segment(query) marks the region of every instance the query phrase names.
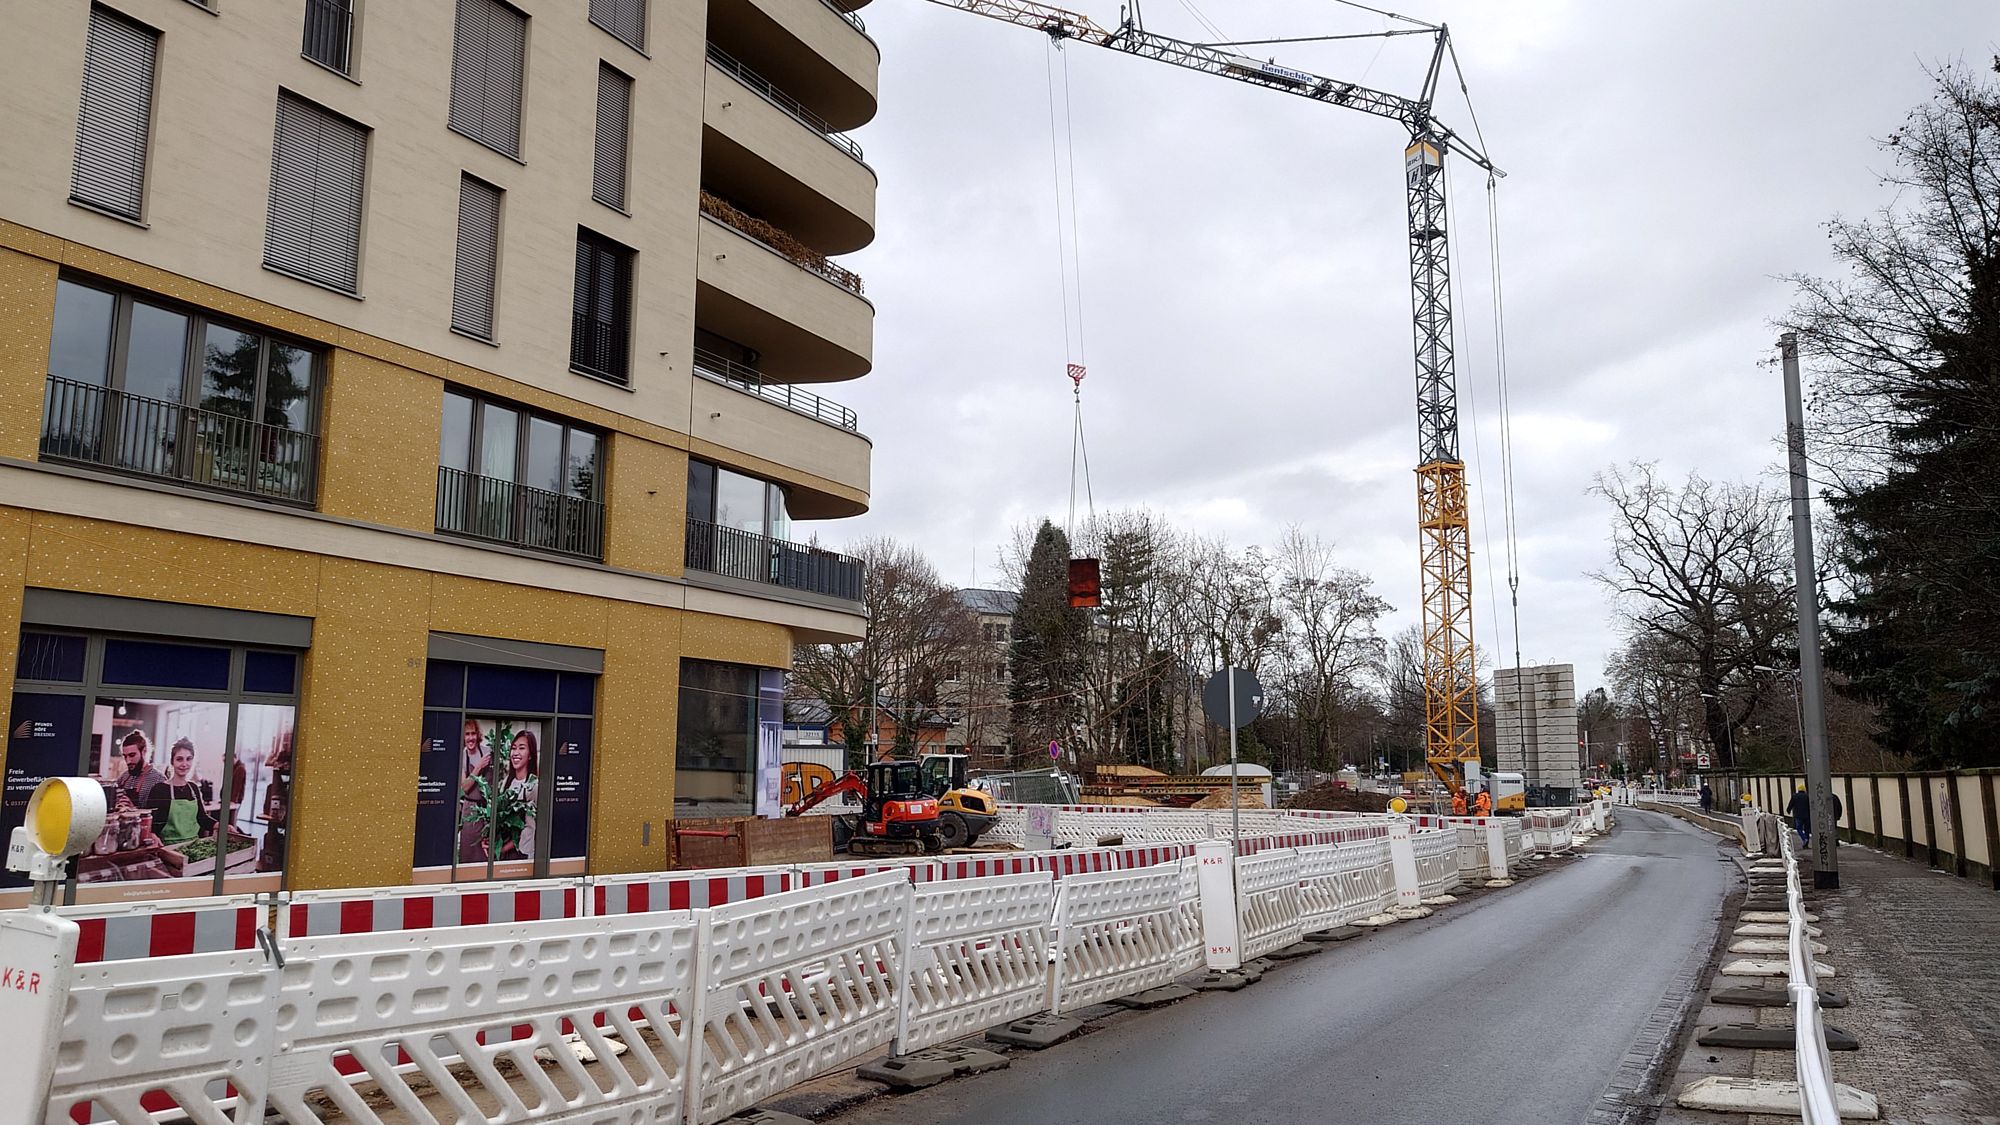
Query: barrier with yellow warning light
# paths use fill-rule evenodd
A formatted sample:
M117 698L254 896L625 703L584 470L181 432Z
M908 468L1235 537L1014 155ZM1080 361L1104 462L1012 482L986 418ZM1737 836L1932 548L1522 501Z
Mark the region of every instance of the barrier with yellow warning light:
M52 912L56 890L64 879L69 859L85 850L102 829L107 807L99 782L86 778L53 778L43 781L31 796L23 825L14 829L8 843L7 870L27 875L34 882L34 909L0 912L0 1026L9 1030L9 1053L15 1065L0 1067L0 1125L26 1125L44 1120L46 1076L57 1054L60 1025L75 969L79 924Z

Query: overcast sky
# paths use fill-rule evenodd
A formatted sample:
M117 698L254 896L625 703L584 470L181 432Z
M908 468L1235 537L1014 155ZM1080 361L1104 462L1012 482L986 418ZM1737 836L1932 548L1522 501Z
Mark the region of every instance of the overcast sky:
M882 53L879 117L856 134L880 180L877 242L843 261L863 275L877 309L874 374L830 389L874 440L873 511L859 519L799 528L834 545L883 534L921 545L951 582L993 584L1010 526L1068 510L1071 425L1047 74L1068 69L1087 381L1083 390L1096 508L1145 506L1188 528L1270 546L1292 522L1328 538L1395 608L1384 635L1418 619L1414 394L1399 124L1080 44L1055 57L1043 35L914 0L879 0L861 11ZM1587 493L1593 474L1616 461L1657 460L1666 471L1747 480L1779 465L1783 405L1769 320L1790 303L1781 273L1830 271L1822 222L1881 204L1879 138L1928 93L1924 64L1961 57L1984 67L2000 41L2000 4L1983 0L1625 4L1591 0L1406 0L1412 16L1449 23L1491 155L1508 174L1499 191L1521 568L1521 652L1527 662L1574 662L1580 691L1597 685L1617 637L1608 599L1585 575L1607 557L1606 506ZM1500 511L1499 443L1484 176L1462 163L1454 172L1461 444L1474 508L1475 628L1483 667L1512 665ZM1207 0L1193 5L1231 39L1365 32L1387 21L1325 0ZM1389 42L1243 49L1297 68L1415 94L1428 49L1412 36ZM1211 39L1180 0L1151 0L1148 29L1182 38ZM1119 18L1114 0L1074 0L1068 5L1108 26ZM1469 119L1456 97L1439 114L1462 131Z

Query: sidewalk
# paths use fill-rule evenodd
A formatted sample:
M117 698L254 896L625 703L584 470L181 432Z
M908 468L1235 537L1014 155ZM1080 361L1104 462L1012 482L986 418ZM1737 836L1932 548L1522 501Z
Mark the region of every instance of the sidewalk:
M1857 1036L1862 1050L1833 1056L1837 1080L1877 1095L1886 1121L1943 1125L1963 1122L2000 1125L2000 893L1909 860L1846 844L1839 850L1841 889L1812 895L1840 978L1834 985L1851 999L1851 1007L1827 1013L1829 1021Z

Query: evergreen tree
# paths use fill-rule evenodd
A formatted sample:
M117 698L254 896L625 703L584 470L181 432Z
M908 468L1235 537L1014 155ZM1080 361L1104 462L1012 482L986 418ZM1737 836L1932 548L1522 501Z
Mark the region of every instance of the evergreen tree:
M1045 520L1037 533L1026 568L1018 608L1013 620L1009 653L1010 742L1017 760L1030 759L1052 742L1070 743L1080 719L1079 692L1083 684L1088 621L1086 612L1068 605L1068 565L1070 550L1066 534Z

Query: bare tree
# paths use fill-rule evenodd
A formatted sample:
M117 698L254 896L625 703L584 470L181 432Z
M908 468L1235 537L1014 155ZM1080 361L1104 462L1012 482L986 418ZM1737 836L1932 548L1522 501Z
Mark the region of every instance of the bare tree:
M1279 686L1291 707L1304 762L1323 768L1338 765L1337 746L1341 716L1352 708L1361 678L1379 674L1385 655L1384 643L1375 631L1375 622L1392 607L1372 592L1370 577L1338 564L1331 545L1295 526L1288 529L1278 547L1275 598L1283 629L1279 660Z
M1703 726L1724 767L1734 765L1735 733L1752 714L1769 684L1754 668L1783 660L1783 641L1795 624L1790 551L1779 498L1756 486L1710 482L1692 473L1677 487L1660 480L1653 465L1637 463L1600 472L1594 490L1613 506L1612 566L1592 576L1618 595L1629 638L1656 638L1661 644L1645 649L1668 663L1702 698Z
M922 725L940 719L948 689L981 656L979 622L921 552L889 538L861 542L849 552L864 562L863 602L869 617L868 635L858 642L798 646L790 682L792 695L820 700L840 724L850 765L861 763L872 724L885 720L894 725L896 753L912 755Z

